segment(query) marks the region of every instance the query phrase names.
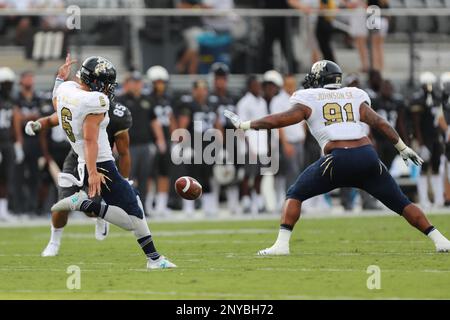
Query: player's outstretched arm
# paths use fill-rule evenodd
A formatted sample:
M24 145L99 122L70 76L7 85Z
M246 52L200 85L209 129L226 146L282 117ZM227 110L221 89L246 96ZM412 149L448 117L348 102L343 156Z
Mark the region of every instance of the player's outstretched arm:
M392 142L406 163L409 158L413 163L417 165L422 165L423 161L415 151L410 148L404 143L395 129L383 118L374 111L370 106L363 102L360 107L360 120L368 124L371 128L375 129L384 135L388 140Z
M256 120L246 121L242 121L239 116L228 110L224 110L224 116L230 119L230 120L236 128L245 130L252 129L258 130L261 129L271 129L280 128L292 125L300 122L304 120L308 117L310 113L310 109L308 107L301 104L296 104L287 111L266 116Z
M28 121L26 124L25 129L25 133L30 136L34 136L35 134L41 130L45 129L49 129L58 126L59 122L57 115L57 113L55 112L49 116L40 118L38 120L34 121Z

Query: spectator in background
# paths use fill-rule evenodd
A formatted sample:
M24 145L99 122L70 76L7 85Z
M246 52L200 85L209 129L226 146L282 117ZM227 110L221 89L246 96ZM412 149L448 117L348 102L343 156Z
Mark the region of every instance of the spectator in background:
M165 143L167 147L164 151L158 149L156 156L155 171L157 190L155 208L154 212L163 216L167 216L170 212L167 205L170 185L169 184L169 178L171 166L170 147L171 141L170 137L172 132L176 127L176 123L173 112L172 104L172 100L168 93L167 86L169 79L169 74L166 69L160 66L153 66L147 70L147 75L153 86L153 89L150 95L150 99L151 107L163 129Z
M279 180L279 183L275 185L275 191L278 195L277 200L276 210L280 210L285 198L285 190L291 185L292 185L299 173L303 171L304 167L304 152L305 130L305 122L300 123L279 129L280 146L281 150L280 155L280 169L279 174L275 177L275 181ZM270 105L271 113L277 113L287 111L290 107L289 99L297 89L297 83L295 77L292 75L286 75L284 78L284 83L283 88L278 95L273 98Z
M367 42L368 30L366 24L367 19L366 12L367 4L365 0L345 0L343 4L349 9L353 9L354 13L349 17L350 31L350 36L352 37L359 54L361 63L361 72L368 72L369 68L369 57L368 53Z
M136 70L126 77L124 86L126 90L123 95L117 98L117 101L128 107L131 113L133 121L133 126L129 129L130 143L130 151L132 162L130 179L134 181L140 194L141 199L146 208L146 213L151 210L153 201L152 196L148 197L148 180L150 177L150 169L154 164L154 153L153 151L155 143L160 152L164 153L166 149L163 130L151 106L150 97L142 93L143 87L143 82L141 74Z
M307 29L306 31L307 35L307 47L311 49L311 64L312 64L321 59L320 51L317 39L315 35L315 29L317 22L318 15L313 12L319 8L319 0L287 0L290 7L298 10L301 12L306 14L307 23L305 24Z
M369 70L367 84L367 88L364 89L367 93L369 95L370 99L375 99L378 97L381 87L383 80L381 73L377 70Z
M372 62L372 68L381 72L383 71L384 67L384 38L386 37L389 27L389 20L385 17L381 17L380 25L375 28L370 30L371 34L371 40ZM382 9L389 9L389 0L368 0L367 2L368 6L377 6Z
M0 221L7 221L13 219L9 212L8 203L8 199L12 193L11 188L12 183L11 179L14 168L14 162L15 158L14 149L14 143L17 149L21 150L23 142L22 127L20 121L20 113L12 96L12 92L15 78L15 74L9 67L0 68L0 152L1 156L0 167Z
M264 38L261 59L262 57L262 70L269 70L274 68L273 53L273 44L277 39L280 43L282 51L288 63L288 72L297 72L297 67L292 50L291 41L292 33L289 33L288 25L291 20L284 17L263 17L264 35L263 33ZM263 8L268 9L289 9L288 0L280 0L276 1L272 0L262 0Z
M14 185L14 208L20 212L37 212L38 206L38 190L40 179L38 161L41 154L39 139L37 136L30 136L26 135L24 138L23 150L24 156L20 156L21 152L16 150L16 163ZM20 78L20 91L16 102L20 111L20 117L22 126L21 131L24 132L24 127L28 121L35 121L41 116L42 100L40 96L36 93L34 88L35 82L35 76L31 71L25 71Z
M261 194L261 183L262 179L261 170L261 166L258 160L258 155L267 155L268 149L268 142L266 129L257 131L249 130L245 133L247 144L248 156L245 167L245 175L241 185L241 191L242 199L241 204L244 214L249 212L256 213L264 209L265 201ZM261 95L261 85L256 76L252 75L247 80L247 93L237 102L237 113L243 121L249 120L262 117L268 115L268 107L266 101Z
M179 73L198 74L199 58L199 45L198 38L204 31L204 26L200 17L191 16L182 17L183 30L183 35L186 47L186 48L177 63L176 68ZM182 9L202 8L206 8L202 0L177 0L176 7Z
M330 14L325 15L320 15L318 18L316 28L316 35L322 55L324 60L336 61L334 53L331 44L333 31L334 29L332 23L334 17ZM331 10L336 9L336 5L334 0L320 0L320 10Z

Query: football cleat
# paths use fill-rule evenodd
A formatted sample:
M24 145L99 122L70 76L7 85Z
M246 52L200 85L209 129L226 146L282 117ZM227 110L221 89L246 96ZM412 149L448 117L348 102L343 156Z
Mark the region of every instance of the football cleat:
M177 266L171 262L166 258L164 256L160 256L157 260L148 259L147 265L147 269L159 269L176 268Z
M268 248L258 251L257 255L261 256L278 255L288 255L290 254L289 247L283 247L276 245L271 246L273 247Z
M447 242L440 242L436 244L436 251L439 252L450 252L450 241L445 241Z
M103 219L98 217L96 218L95 231L95 238L100 241L104 240L107 236L109 232L109 223Z
M80 210L80 207L83 202L84 201L88 199L87 193L82 190L70 196L60 200L51 207L51 211L75 211Z
M53 242L49 242L47 246L41 254L42 257L52 257L58 255L59 250L60 246L59 244Z

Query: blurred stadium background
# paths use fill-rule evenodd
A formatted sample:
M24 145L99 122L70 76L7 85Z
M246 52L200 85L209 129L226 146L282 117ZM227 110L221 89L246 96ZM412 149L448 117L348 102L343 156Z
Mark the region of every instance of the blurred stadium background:
M301 88L302 79L313 61L321 57L336 60L345 72L347 84L359 82L358 86L368 90L378 109L403 130L404 140L416 140L418 133L414 123L413 98L415 93L422 92L422 84L433 83L434 108L440 106L440 75L450 70L450 0L335 1L267 0L140 0L133 1L107 0L98 1L76 0L26 0L16 1L0 0L0 67L9 67L16 76L4 76L2 83L13 81L11 100L16 107L17 117L2 113L6 98L0 98L1 122L17 119L16 131L2 138L2 198L0 206L0 222L48 216L50 207L56 196L55 187L47 168L48 160L66 152L68 147L56 130L37 137L28 137L23 134L23 127L27 121L51 112L50 95L56 71L68 51L80 61L91 55L100 55L112 60L118 71L118 100L132 89L123 84L142 81L144 95L152 93L153 85L147 75L147 69L159 64L169 72L168 97L175 114L180 101L191 94L192 82L197 79L205 79L209 85L209 95L215 94L215 80L210 66L219 61L230 69L227 76L228 92L234 106L245 95L248 76L254 74L263 87L261 95L265 98L267 112L271 112L271 94L266 92L271 83L281 91L284 83L266 71L275 70L282 76L293 75L297 88ZM255 189L256 177L243 178L237 173L229 186L220 186L215 176L211 176L214 192L220 200L220 216L251 214L278 214L286 179L268 176L263 178L261 196ZM379 204L353 190L342 190L316 200L307 209L321 213L383 209ZM392 151L379 150L394 165L390 168L408 195L419 202L416 188L421 173L415 168L406 168L393 159ZM149 169L147 212L152 217L178 218L183 216L182 212L158 211L156 179L159 173ZM304 152L296 156L302 167L320 157L320 151L306 132L290 144L301 144ZM446 186L444 202L448 205L450 196L445 166L447 161L441 151L438 173L430 173L432 185L437 191L435 176ZM171 182L167 205L170 210L180 210L183 204L174 193ZM429 187L430 202L436 201L432 211L448 211ZM237 207L227 203L227 188L237 191ZM20 98L21 90L35 90L35 100L27 102ZM169 177L172 182L184 171L177 166L169 166ZM157 153L154 139L150 137L146 142L151 159ZM436 129L436 142L444 147L444 132ZM381 10L366 12L366 5L378 4ZM419 80L425 71L431 72L436 79L425 79ZM133 130L142 130L142 121L135 119ZM22 151L11 146L23 138ZM12 120L1 128L14 131ZM374 23L380 27L367 31L367 26ZM212 212L206 217L215 217L216 213ZM7 149L14 153L6 157ZM200 209L196 214L203 217Z

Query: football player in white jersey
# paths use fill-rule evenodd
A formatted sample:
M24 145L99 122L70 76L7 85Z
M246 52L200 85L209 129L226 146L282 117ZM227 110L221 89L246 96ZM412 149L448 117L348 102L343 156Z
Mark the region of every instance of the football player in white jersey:
M133 231L138 242L148 259L147 268L152 269L177 267L157 252L141 206L136 192L130 185L119 173L115 164L106 130L109 120L108 111L110 102L107 96L112 96L116 85L116 72L112 63L101 57L95 56L85 59L77 75L77 81L65 81L67 70L72 63L69 57L61 68L55 82L55 88L53 94L53 103L56 110L59 125L64 131L73 149L78 155L78 173L76 177L64 177L80 187L88 187L89 195L83 189L69 197L60 200L52 207L52 211L77 211L89 212L126 230ZM106 204L89 199L100 195Z
M288 190L283 210L278 238L273 246L259 251L258 255L289 255L289 242L292 231L300 216L302 202L314 196L328 192L336 188L347 187L355 187L365 190L381 201L389 208L405 218L408 222L426 235L433 241L438 252L450 252L450 241L441 234L428 220L420 208L415 205L404 195L384 164L380 161L377 154L363 128L362 122L379 131L391 142L406 162L410 160L418 166L424 162L412 149L405 145L393 127L385 120L372 110L370 99L364 91L355 87L341 87L342 71L336 63L325 60L315 62L305 80L307 89L295 92L290 99L291 107L288 111L270 115L257 120L243 121L236 115L228 111L223 112L233 122L236 127L245 130L271 129L285 127L305 120L312 134L321 146L324 156L308 167Z

